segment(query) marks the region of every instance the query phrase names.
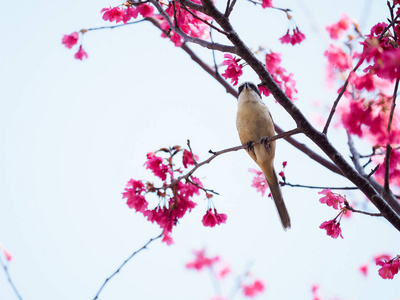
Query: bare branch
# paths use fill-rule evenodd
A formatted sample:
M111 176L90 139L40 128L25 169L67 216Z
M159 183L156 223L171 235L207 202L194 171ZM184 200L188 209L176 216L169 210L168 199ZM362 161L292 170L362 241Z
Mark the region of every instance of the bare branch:
M18 299L22 300L22 298L15 285L12 280L8 271L8 267L7 266L3 261L0 255L0 263L2 266L6 275L8 281L14 292L18 298Z
M98 291L96 295L93 300L96 300L103 289L110 279L111 280L117 273L121 272L120 271L128 261L129 261L137 254L141 251L148 248L147 247L147 246L154 241L162 237L162 232L161 234L154 238L152 238L143 246L139 249L132 253L120 266L113 274L108 277Z
M382 217L382 214L378 213L371 213L363 211L357 210L350 206L348 202L346 201L344 201L346 209L353 212L367 215L372 216L378 217Z
M292 184L288 182L284 181L282 184L282 186L296 187L314 189L323 189L340 190L358 190L358 187L337 187L321 186L299 185L301 184Z

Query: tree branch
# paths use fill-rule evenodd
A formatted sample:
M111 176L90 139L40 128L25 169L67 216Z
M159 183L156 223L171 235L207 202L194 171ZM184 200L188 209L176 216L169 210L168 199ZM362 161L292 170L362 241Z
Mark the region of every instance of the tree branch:
M8 271L8 267L7 266L3 261L0 255L0 263L2 266L6 275L7 279L18 299L22 300L22 298L16 287L13 282Z
M161 234L154 238L152 238L143 246L139 249L132 253L120 266L116 271L105 280L102 286L101 286L93 300L94 300L98 299L99 295L105 286L108 282L110 280L118 273L120 272L120 271L128 261L132 259L136 254L145 249L147 249L147 246L154 241L162 237L162 232Z

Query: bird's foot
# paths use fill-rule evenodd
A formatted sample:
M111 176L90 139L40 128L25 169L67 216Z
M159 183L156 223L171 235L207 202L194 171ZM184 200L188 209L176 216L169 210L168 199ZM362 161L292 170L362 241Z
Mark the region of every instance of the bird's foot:
M250 141L246 143L246 147L247 151L250 151L248 152L253 151L254 153L254 145L252 141Z
M262 137L261 140L261 144L263 144L266 150L269 152L271 151L271 146L269 140L268 142L268 137Z

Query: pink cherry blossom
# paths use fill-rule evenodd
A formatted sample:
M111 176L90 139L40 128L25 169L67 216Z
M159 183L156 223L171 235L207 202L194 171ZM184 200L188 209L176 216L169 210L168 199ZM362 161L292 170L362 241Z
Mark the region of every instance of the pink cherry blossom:
M288 74L285 68L280 65L281 61L281 54L272 51L269 53L267 53L265 58L267 71L268 70L277 84L284 90L286 94L291 100L295 100L294 96L297 92L296 86L296 82L293 78L293 73ZM270 91L264 86L259 87L260 92L266 96L270 95Z
M223 223L226 223L227 215L225 214L218 214L216 209L214 209L214 213L211 208L209 209L208 209L206 213L203 217L202 222L204 226L209 227L214 227L215 225L219 225Z
M339 47L332 44L330 44L328 49L324 54L327 58L329 63L340 71L345 71L351 68L351 61L349 56L343 52L343 50Z
M226 54L224 55L225 61L224 59L223 65L224 65L228 66L224 73L220 74L226 79L231 79L231 83L234 85L238 85L238 79L243 73L242 69L244 65L238 65L238 62L242 59L238 58L234 58L231 54Z
M288 29L286 34L279 39L280 40L282 44L288 44L290 43L292 45L299 44L305 39L305 35L296 27L297 28L293 29L293 33L291 35L290 30L291 29Z
M103 20L111 22L116 21L114 22L118 23L124 20L125 13L123 9L118 7L111 7L107 8L104 8L99 12L104 14L102 15Z
M359 271L366 277L368 274L368 266L369 265L365 264L359 267Z
M83 50L82 46L80 46L78 51L75 55L75 57L74 55L75 59L77 59L81 60L86 59L88 58L88 54Z
M69 49L70 49L75 45L77 44L79 38L79 34L76 32L74 32L68 35L64 35L62 39L62 44L63 44Z
M339 236L343 239L342 233L341 232L340 223L335 221L336 220L329 220L331 221L326 221L322 223L318 228L325 229L328 236L330 236L335 239Z
M172 238L169 234L169 233L164 230L163 233L163 237L162 242L166 243L169 246L173 244L174 242Z
M154 153L151 152L147 154L147 162L143 165L145 165L147 169L149 169L158 177L162 180L165 181L168 173L170 169L168 165L163 164L163 160L161 157L157 157Z
M262 8L273 7L273 5L272 0L262 0Z
M396 256L396 258L389 260L381 259L383 260L377 260L375 264L380 266L382 267L378 270L378 274L384 279L393 279L394 275L396 275L398 272L400 268L400 262Z
M137 10L144 18L148 17L152 17L154 14L154 7L148 4L145 3L138 6L137 5Z
M373 75L366 73L365 75L359 76L352 72L350 76L350 78L349 82L354 85L355 88L360 91L364 89L367 91L374 91L375 89L375 83L373 79Z
M250 168L249 167L249 172L255 173L256 174L252 181L252 185L250 186L255 187L257 192L261 192L261 194L263 197L268 187L268 184L262 171Z
M326 26L326 30L327 30L329 34L332 39L337 39L341 37L349 27L349 26L351 23L350 18L345 14L343 14L341 19L336 23L331 25Z
M219 261L219 256L211 257L207 257L204 249L200 250L194 251L195 256L195 260L186 264L186 268L191 269L195 269L199 271L205 268L211 268L215 263Z
M199 159L197 155L195 155L192 156L192 153L189 151L185 149L183 153L182 162L184 167L186 168L191 165L194 165L195 163L193 159L193 156L194 156L195 160L197 161Z
M256 280L252 283L247 285L244 285L242 286L244 295L248 297L254 297L261 293L265 290L265 286L263 282L260 280Z
M141 195L145 190L144 184L140 181L138 181L131 179L126 186L125 191L123 194L123 199L127 197L127 204L129 208L133 208L138 212L143 212L147 209L148 203L143 195Z
M134 7L128 7L125 9L125 13L123 17L123 21L125 24L131 20L132 18L135 19L138 17L139 11Z
M319 199L320 203L325 203L329 206L331 206L335 209L341 209L343 205L344 201L344 198L338 195L333 193L330 189L325 189L320 192L317 193L320 194L325 195L325 196Z

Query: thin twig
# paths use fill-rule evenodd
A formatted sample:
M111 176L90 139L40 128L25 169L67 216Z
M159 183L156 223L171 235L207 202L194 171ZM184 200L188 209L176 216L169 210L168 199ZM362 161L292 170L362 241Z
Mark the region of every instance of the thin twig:
M389 192L390 188L389 178L390 168L390 157L392 149L392 148L389 142L386 146L385 167L384 190L384 194L385 193ZM388 135L390 139L390 135L393 117L396 104L397 91L398 89L399 83L399 79L396 80L396 81L392 99L390 114L388 124L387 131L388 129Z
M214 191L215 190L205 188L196 183L189 179L187 179L187 183L188 182L202 190L206 193L212 193L216 195L220 195L219 193Z
M152 238L143 246L139 249L132 253L120 266L114 273L105 280L102 286L101 286L93 300L99 299L98 298L98 297L102 290L111 278L112 279L117 273L121 272L120 271L128 261L132 259L136 254L145 249L146 249L149 244L154 241L162 237L162 232L161 234L154 238Z
M0 263L2 266L6 275L8 281L15 293L18 298L18 299L22 300L22 298L16 287L13 282L8 271L8 267L3 261L0 255Z
M340 190L358 190L358 187L338 187L320 186L313 186L296 184L292 184L286 181L282 183L282 186L287 186L285 185L292 187L297 187L313 189L323 189Z
M209 153L214 154L204 161L197 164L186 174L177 178L177 182L183 179L187 180L197 169L204 165L209 163L218 156L225 153L237 151L242 149L246 149L248 148L248 144L243 145L229 148L215 152L209 149ZM296 134L301 132L297 129L293 129L293 130L276 135L272 137L267 137L267 141L271 141L286 137L292 135ZM252 142L252 145L256 144L260 144L262 139L258 140L260 141L256 141Z
M371 213L363 211L358 210L353 208L353 206L352 208L346 200L344 203L347 210L357 213L363 214L371 216L380 217L382 217L382 214L380 213Z
M95 27L97 28L82 29L81 32L83 33L89 31L101 30L106 29L113 29L119 27L121 27L134 24L140 23L144 21L146 21L146 19L140 19L142 20L132 21L134 22L129 22L122 24L113 25L109 26Z
M214 65L215 72L217 76L219 76L218 67L216 60L215 51L216 50L211 50L212 52L213 61ZM214 42L212 32L212 27L210 27L210 39L213 44Z
M187 143L188 147L191 153L193 161L196 166L197 162L194 156L194 154L191 147L190 141L188 138Z

